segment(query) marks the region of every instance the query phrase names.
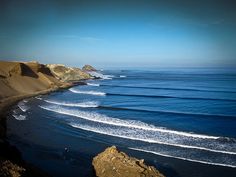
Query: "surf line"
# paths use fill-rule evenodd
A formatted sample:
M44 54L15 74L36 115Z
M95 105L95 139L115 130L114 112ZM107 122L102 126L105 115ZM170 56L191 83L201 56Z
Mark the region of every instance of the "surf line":
M104 96L107 94L103 92L89 91L82 91L71 88L69 90L74 93L83 94L96 95L100 96Z
M98 107L98 103L90 101L86 102L78 103L71 103L61 102L48 100L44 99L46 100L42 100L48 103L62 106L76 107L89 108L93 108Z
M86 113L88 112L83 112L81 111L77 112L77 114L69 112L71 110L63 109L55 109L49 108L42 106L38 106L43 109L61 114L77 117L83 119L95 122L97 122L110 125L126 127L131 128L141 129L143 130L160 132L174 134L181 136L183 136L195 138L209 139L213 139L215 140L221 138L219 137L206 135L194 134L179 131L164 129L162 128L152 127L147 124L143 125L133 124L131 124L127 121L123 121L119 119L116 118L104 117L102 121L101 117L100 119L96 119L92 118L87 115L79 115L79 113ZM108 118L112 121L107 120ZM136 122L139 123L144 123L142 122ZM100 117L100 114L99 115Z
M106 133L98 130L92 130L88 128L81 127L78 125L76 125L72 123L70 124L68 124L75 128L78 128L83 130L97 133L111 136L116 137L132 140L142 141L144 142L160 144L171 146L179 147L184 148L191 149L195 149L200 150L213 152L226 154L235 155L236 155L236 152L225 151L210 149L203 147L192 146L177 144L163 142L155 140L150 140L139 138L132 137L128 137L120 135L115 135L110 133Z
M211 165L222 166L227 167L236 168L236 166L232 165L225 164L219 163L215 163L209 162L198 160L191 159L180 157L169 155L156 152L147 150L140 149L136 148L132 148L128 147L128 149L135 150L135 151L139 151L143 152L150 153L161 156L166 157L178 159L187 161L201 163Z

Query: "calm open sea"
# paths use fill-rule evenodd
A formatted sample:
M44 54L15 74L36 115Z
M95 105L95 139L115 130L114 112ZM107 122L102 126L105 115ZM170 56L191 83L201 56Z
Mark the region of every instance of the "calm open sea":
M15 106L10 114L7 122L9 142L19 148L25 160L57 177L68 176L78 176L85 177L93 175L91 163L93 157L107 147L113 145L132 156L145 159L146 163L154 166L168 177L215 177L219 176L236 177L236 72L232 70L220 69L158 69L154 70L122 70L102 71L104 79L87 81L87 86L76 86L67 90L33 98L22 101Z

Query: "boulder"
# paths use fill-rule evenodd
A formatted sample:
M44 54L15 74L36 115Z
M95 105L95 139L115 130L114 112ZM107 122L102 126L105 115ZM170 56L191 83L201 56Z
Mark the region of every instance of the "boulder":
M135 158L129 156L123 152L119 152L115 146L113 146L108 148L103 152L94 157L92 163L94 167L96 174L97 177L164 177L161 173L152 166L148 166L144 164L144 160L139 160Z

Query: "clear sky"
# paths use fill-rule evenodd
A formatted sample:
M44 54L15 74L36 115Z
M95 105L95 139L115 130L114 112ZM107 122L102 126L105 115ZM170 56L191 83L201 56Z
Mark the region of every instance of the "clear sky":
M96 0L94 1L66 0L0 0L0 60L37 60L43 63L62 63L74 66L80 66L88 63L100 67L118 66L119 67L129 66L164 67L182 66L187 67L195 67L202 66L209 67L236 66L236 1L224 0L159 0L127 1L117 0L102 1Z

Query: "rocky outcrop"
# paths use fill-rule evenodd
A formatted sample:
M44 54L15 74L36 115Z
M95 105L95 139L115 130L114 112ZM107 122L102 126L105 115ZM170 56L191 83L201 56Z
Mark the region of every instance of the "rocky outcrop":
M95 68L90 65L87 65L83 66L82 70L86 72L87 71L97 71Z
M46 66L49 67L54 76L61 80L65 82L66 81L76 81L88 79L91 79L92 77L91 75L85 72L78 68L66 67L65 65L57 64L50 64Z
M144 160L139 160L135 158L129 156L123 152L119 152L115 146L113 146L108 148L103 152L94 157L92 163L94 167L96 174L97 177L164 177L160 172L153 167L152 166L148 166L144 164Z
M6 161L0 161L0 176L3 177L21 177L23 174L25 170L25 169L15 164L14 164L8 160L4 160Z

